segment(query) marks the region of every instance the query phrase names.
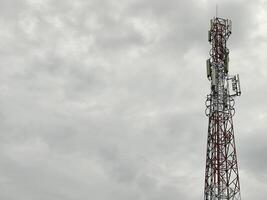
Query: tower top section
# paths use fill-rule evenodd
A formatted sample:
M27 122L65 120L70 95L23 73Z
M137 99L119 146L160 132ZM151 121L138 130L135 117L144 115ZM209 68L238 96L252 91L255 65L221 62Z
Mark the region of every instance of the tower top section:
M227 47L227 41L232 32L232 24L231 20L218 17L214 17L214 18L210 20L210 28L208 32L208 40L211 45L210 53L210 58L208 59L206 64L207 68L207 78L211 81L212 89L213 94L217 94L221 88L226 83L232 82L232 89L233 91L232 96L240 96L241 92L240 88L239 75L231 76L228 74L229 70L229 50Z
M210 53L211 58L210 59L211 64L218 67L224 65L228 65L229 51L226 46L226 43L232 31L232 24L231 20L217 17L214 17L214 18L210 20L210 29L208 33L208 40L212 46ZM227 75L228 69L224 71Z
M225 37L228 39L228 38L230 35L232 31L232 21L228 19L224 19L219 17L214 17L214 18L210 20L210 30L208 30L212 33L216 33L216 32L224 35L221 35ZM209 38L209 42L213 41L211 39L213 38Z

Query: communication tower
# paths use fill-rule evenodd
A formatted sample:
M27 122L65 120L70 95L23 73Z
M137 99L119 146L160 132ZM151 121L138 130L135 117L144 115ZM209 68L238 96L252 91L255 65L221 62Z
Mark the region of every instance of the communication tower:
M204 200L241 200L238 168L236 150L232 117L234 116L235 112L234 106L235 102L234 98L241 95L239 75L232 76L228 74L229 68L229 51L226 45L226 43L231 33L232 25L231 20L219 18L217 16L210 20L210 29L208 32L208 40L211 45L210 56L206 63L207 71L207 77L210 82L211 86L210 94L207 95L206 106L206 115L209 119L207 145L205 179Z

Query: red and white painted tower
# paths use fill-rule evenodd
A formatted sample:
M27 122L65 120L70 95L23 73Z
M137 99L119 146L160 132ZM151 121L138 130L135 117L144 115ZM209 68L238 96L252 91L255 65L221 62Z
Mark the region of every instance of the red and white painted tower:
M211 92L207 95L206 106L206 114L209 119L207 145L206 164L205 179L204 200L241 200L240 187L236 149L232 117L235 113L234 105L235 103L234 98L241 95L239 76L237 75L232 76L228 74L229 68L229 51L226 45L226 43L231 33L231 28L232 24L230 20L216 17L210 20L209 41L212 47L210 51L210 57L207 61L207 76L211 84Z

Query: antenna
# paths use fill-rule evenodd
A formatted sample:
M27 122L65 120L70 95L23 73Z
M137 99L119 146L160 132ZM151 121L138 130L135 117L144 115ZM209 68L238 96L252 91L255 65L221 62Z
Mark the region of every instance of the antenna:
M216 4L216 19L218 16L218 4Z

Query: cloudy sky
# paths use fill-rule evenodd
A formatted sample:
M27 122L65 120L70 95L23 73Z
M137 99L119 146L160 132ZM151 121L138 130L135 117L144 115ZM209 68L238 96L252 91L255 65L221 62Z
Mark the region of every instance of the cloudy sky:
M204 102L209 90L209 83L206 77L205 61L210 47L207 40L209 21L215 14L216 1L207 0L21 0L0 0L0 176L0 199L7 200L175 200L183 199L192 200L203 199L205 160L208 118L204 115ZM236 112L234 122L241 182L241 192L244 199L266 200L267 186L267 145L266 141L267 117L267 71L266 64L267 38L267 2L263 0L217 1L219 8L219 16L232 19L233 23L233 32L228 43L230 50L230 73L240 73L242 96L236 100Z

